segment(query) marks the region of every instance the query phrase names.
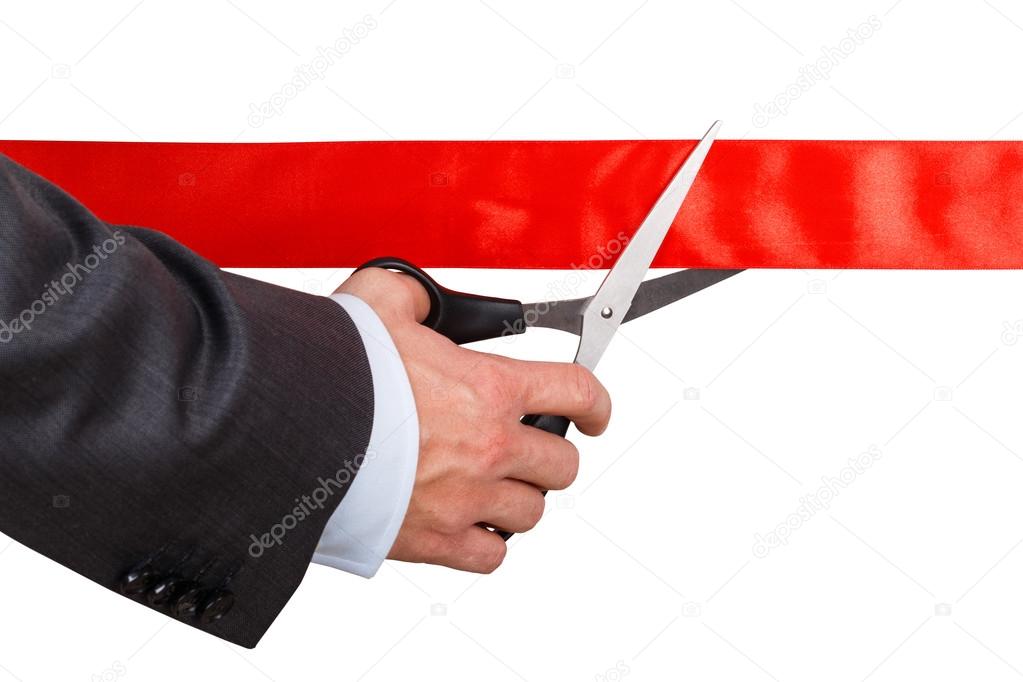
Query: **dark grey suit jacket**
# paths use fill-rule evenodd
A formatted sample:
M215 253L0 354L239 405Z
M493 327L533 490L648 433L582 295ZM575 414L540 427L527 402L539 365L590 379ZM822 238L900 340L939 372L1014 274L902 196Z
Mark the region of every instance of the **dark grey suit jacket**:
M57 187L0 155L0 531L101 585L224 639L254 647L301 581L328 518L346 492L369 441L373 409L371 373L359 335L348 315L335 302L226 273L157 231L105 224Z

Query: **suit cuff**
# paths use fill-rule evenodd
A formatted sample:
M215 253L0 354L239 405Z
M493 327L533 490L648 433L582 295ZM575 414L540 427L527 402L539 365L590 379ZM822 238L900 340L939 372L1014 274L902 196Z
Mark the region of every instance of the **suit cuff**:
M418 417L411 387L404 365L386 328L371 307L354 295L340 293L329 297L344 308L354 322L362 338L370 365L375 399L372 432L365 459L343 500L329 519L313 557L313 562L325 565L368 578L376 573L392 547L407 511L417 468L419 441Z

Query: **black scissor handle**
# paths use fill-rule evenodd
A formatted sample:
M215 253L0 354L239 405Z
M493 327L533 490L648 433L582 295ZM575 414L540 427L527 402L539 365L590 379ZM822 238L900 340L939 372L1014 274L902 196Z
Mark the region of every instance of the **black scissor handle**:
M440 285L424 271L408 261L394 257L382 257L367 261L356 270L374 267L395 271L414 277L426 290L430 300L430 310L423 324L458 344L462 344L514 334L524 333L526 328L521 301L469 294L450 290Z

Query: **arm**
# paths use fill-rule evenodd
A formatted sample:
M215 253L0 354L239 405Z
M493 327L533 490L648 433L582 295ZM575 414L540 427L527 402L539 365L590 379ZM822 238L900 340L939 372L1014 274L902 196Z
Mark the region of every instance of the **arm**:
M5 441L0 454L0 530L111 590L121 590L125 574L141 564L156 578L175 574L200 584L203 596L183 621L238 644L254 646L300 582L327 521L349 487L370 437L374 396L365 352L350 317L334 302L227 274L157 232L106 225L53 185L0 156L0 429ZM259 543L277 527L287 531L279 541ZM131 596L149 606L148 593ZM169 614L174 604L156 606Z
M385 556L480 572L492 571L504 560L505 543L481 523L521 533L537 523L544 506L540 490L565 488L575 477L579 455L572 443L518 423L524 413L565 414L586 434L601 432L611 412L607 393L588 371L571 364L522 362L463 349L419 324L429 308L426 293L410 278L379 270L359 271L344 284L337 302L227 274L157 231L106 225L58 188L0 156L0 402L0 429L7 441L0 455L0 531L106 587L219 637L253 647L299 584L312 556L331 564L330 539L375 502L378 489L352 484L363 463L378 476L390 467L406 476L379 503L385 521L356 571L371 575ZM413 437L394 457L412 458L409 467L373 460L366 449L374 434L376 407L395 403L399 384L412 396ZM370 318L403 369L390 384L372 373L364 336L373 324L356 325L345 309L345 295ZM358 503L345 507L341 501L354 486ZM374 385L389 386L387 395L375 395Z

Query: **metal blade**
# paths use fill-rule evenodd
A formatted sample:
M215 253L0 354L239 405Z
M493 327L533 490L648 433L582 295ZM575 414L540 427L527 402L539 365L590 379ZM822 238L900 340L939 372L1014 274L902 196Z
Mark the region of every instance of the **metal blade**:
M727 279L743 271L739 269L688 269L649 280L642 283L633 300L631 307L623 320L622 324L629 322Z
M548 302L547 301L523 304L523 318L527 327L542 327L554 329L578 335L582 333L582 314L592 297L581 298Z
M671 273L646 281L641 284L625 317L621 324L629 322L734 276L744 270L706 269L689 269ZM545 327L580 335L582 331L582 314L593 297L523 304L525 324L531 327Z
M704 161L722 123L718 120L708 131L670 182L624 250L598 290L582 313L582 332L575 362L593 370L629 311L634 297L676 216Z

